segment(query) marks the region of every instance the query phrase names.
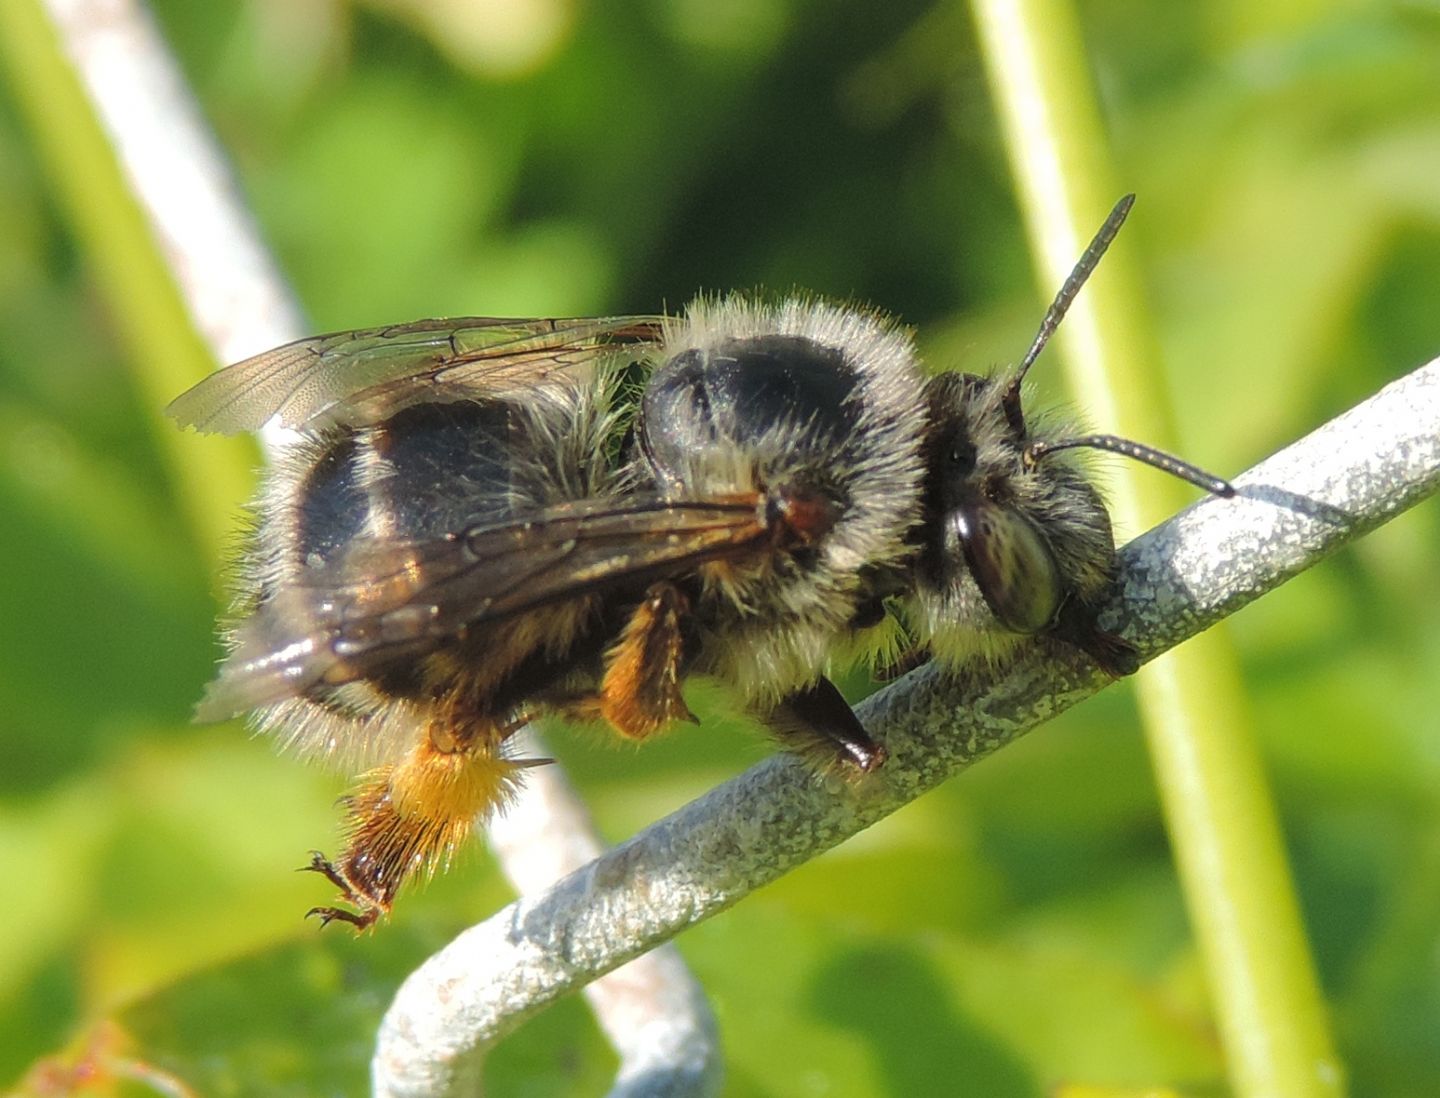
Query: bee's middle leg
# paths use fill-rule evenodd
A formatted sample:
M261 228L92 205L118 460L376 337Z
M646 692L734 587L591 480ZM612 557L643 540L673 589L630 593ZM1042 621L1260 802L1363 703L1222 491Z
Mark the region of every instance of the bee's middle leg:
M772 709L760 715L785 748L823 770L837 764L869 773L882 765L886 758L885 747L871 737L837 687L828 678L820 677L814 684L791 693Z
M598 696L598 713L626 738L644 739L677 720L696 721L684 700L680 688L684 649L683 624L690 602L678 587L669 582L653 584L628 621L619 640L606 655L605 668Z

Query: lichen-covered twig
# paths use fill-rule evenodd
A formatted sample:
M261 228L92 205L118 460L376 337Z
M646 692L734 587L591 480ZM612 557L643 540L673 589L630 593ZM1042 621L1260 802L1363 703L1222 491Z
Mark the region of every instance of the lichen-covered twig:
M724 1070L716 1024L704 992L673 946L666 943L584 987L584 993L603 1031L621 1059L609 1098L701 1098L718 1093ZM532 770L521 798L488 826L489 842L513 885L522 894L537 893L602 855L605 849L584 806L558 765ZM549 753L529 728L517 736L516 753L522 757L546 757Z
M861 717L890 750L887 765L861 785L822 782L793 758L774 757L660 821L540 894L527 895L463 934L419 968L402 986L382 1026L373 1072L376 1093L391 1098L448 1098L476 1093L483 1049L543 1006L747 896L750 892L861 830L1033 727L1107 685L1104 676L1068 649L1038 645L997 679L948 680L931 667L913 673L860 706ZM1236 499L1206 499L1132 542L1123 550L1124 584L1112 621L1149 659L1192 636L1440 488L1440 364L1439 359L1412 373L1236 479Z

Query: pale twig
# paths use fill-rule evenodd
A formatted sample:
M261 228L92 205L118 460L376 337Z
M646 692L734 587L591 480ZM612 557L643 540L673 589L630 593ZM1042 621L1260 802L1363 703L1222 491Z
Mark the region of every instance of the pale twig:
M220 362L233 361L306 334L300 309L263 242L249 212L240 199L226 159L207 128L182 72L169 52L147 8L134 0L44 0L64 49L81 80L137 200L145 210L171 270L180 284L195 322Z
M211 134L176 61L170 53L148 9L138 0L43 0L65 51L81 82L137 203L143 209L196 328L220 363L233 361L306 335L302 311L239 195L226 158ZM273 424L261 434L268 453L290 441L291 433Z
M377 1094L392 1098L456 1098L476 1092L483 1052L491 1043L550 1002L735 903L786 871L843 841L1036 725L1103 688L1109 680L1078 655L1054 645L1038 645L997 678L948 679L929 667L913 673L859 707L866 726L887 743L887 764L861 786L820 780L792 757L774 757L655 824L540 894L527 895L461 935L407 978L384 1020L372 1073ZM1206 499L1132 542L1123 550L1124 584L1112 620L1149 659L1192 636L1440 488L1440 363L1437 359L1237 478L1236 499Z
M135 0L44 0L56 31L112 144L134 196L145 211L194 322L220 362L228 362L305 335L302 314L240 198L225 157L206 126L182 75L147 9ZM621 1057L614 1095L661 1094L707 1095L717 1090L721 1067L713 1017L699 986L674 950L661 951L595 984L586 991L599 1022ZM537 774L492 838L501 865L519 892L539 888L596 856L603 848L584 810L556 766ZM288 431L267 429L264 440L270 449L286 444Z
M703 990L672 945L665 944L584 987L584 995L621 1061L609 1098L657 1098L662 1095L697 1098L719 1092L723 1069L716 1025ZM489 842L517 891L523 895L539 892L602 855L605 849L583 804L558 766L548 766L529 771L523 796L488 826ZM514 753L519 757L544 757L549 754L531 729L520 733Z

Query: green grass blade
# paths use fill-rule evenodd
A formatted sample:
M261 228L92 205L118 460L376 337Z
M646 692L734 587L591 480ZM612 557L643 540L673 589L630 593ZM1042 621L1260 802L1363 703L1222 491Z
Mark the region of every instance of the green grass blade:
M1154 662L1136 679L1148 739L1191 917L1202 949L1234 1087L1242 1095L1332 1096L1344 1092L1343 1074L1330 1042L1325 1011L1296 903L1273 801L1246 717L1246 701L1231 646L1222 631L1213 631ZM988 76L999 111L1045 298L1059 285L1113 201L1126 189L1115 182L1075 13L1071 4L1016 0L976 0L973 5ZM1060 330L1069 384L1103 428L1166 447L1169 417L1156 378L1157 346L1136 269L1122 236ZM1120 528L1133 534L1174 510L1184 486L1145 470L1116 464L1113 506Z
M40 0L12 0L0 6L0 51L14 98L28 124L55 191L83 249L127 355L146 406L152 409L156 444L172 471L189 525L210 562L221 560L236 522L237 504L248 495L255 450L246 442L197 441L161 414L169 400L210 371L214 365L191 319L145 217L132 196L109 141L48 20Z

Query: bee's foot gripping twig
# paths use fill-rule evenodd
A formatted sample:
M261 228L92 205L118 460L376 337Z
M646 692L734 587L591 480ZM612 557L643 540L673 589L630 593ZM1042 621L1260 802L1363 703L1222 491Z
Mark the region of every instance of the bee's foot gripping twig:
M765 716L766 722L787 749L807 760L820 771L830 771L838 767L841 773L868 774L880 768L888 757L885 746L871 737L833 683L822 677L810 686L791 693Z
M838 755L840 759L855 766L863 773L870 773L879 769L887 759L888 753L882 744L872 741L862 743L851 740L841 743Z

